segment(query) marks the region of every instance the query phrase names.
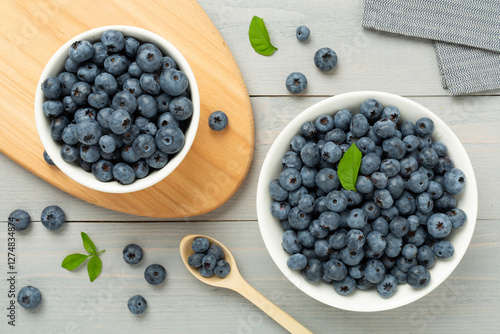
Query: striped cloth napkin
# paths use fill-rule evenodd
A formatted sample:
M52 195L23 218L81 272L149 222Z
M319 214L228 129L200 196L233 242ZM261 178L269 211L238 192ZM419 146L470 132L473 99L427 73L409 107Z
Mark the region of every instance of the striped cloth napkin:
M433 40L441 76L443 87L449 90L450 95L458 95L500 88L500 0L364 0L364 7L362 23L363 27L409 36Z

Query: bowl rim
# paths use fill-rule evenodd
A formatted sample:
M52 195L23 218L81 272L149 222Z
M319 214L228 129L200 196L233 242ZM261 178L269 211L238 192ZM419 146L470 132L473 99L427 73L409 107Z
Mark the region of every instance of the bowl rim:
M372 312L388 310L406 305L423 297L435 289L451 274L463 257L471 241L476 222L478 206L477 186L473 168L467 153L458 138L453 132L439 117L423 106L407 98L390 93L375 91L354 91L333 96L316 103L300 113L291 121L285 127L274 141L266 156L259 175L256 197L256 201L259 229L265 245L271 257L282 273L300 290L311 297L327 305L349 311L364 312ZM289 255L281 248L281 236L283 232L278 220L271 215L270 210L271 198L268 192L268 183L279 175L280 165L276 163L288 149L286 145L294 135L299 133L300 126L307 121L312 121L322 114L333 114L342 109L350 109L346 106L355 104L358 109L362 102L370 98L378 99L384 106L393 105L398 107L402 115L417 110L420 117L429 117L435 122L435 131L433 137L438 133L438 138L445 136L448 142L452 142L454 146L448 146L448 151L453 158L460 156L461 160L454 160L467 176L467 183L466 188L460 195L456 196L459 201L458 206L467 213L467 221L465 225L452 233L452 238L460 241L460 248L455 247L455 254L450 260L438 260L430 271L432 279L428 286L419 290L413 290L406 284L398 286L398 292L390 298L380 298L374 288L369 291L356 291L350 296L339 296L330 285L321 281L317 284L307 282L299 272L290 270L286 264L286 260ZM439 269L439 275L432 276ZM409 117L402 117L404 121ZM357 110L352 109L354 114ZM277 170L278 174L272 173Z
M70 39L59 48L51 57L45 66L40 76L36 90L34 104L35 120L38 134L45 150L57 167L67 176L79 184L91 189L107 193L127 193L139 191L154 185L163 180L179 166L191 148L197 133L201 111L199 90L195 76L188 62L179 50L167 40L159 35L143 28L125 25L110 25L95 28L85 31ZM156 170L145 178L137 179L132 184L124 185L114 180L107 182L98 181L91 173L86 172L78 166L67 163L60 156L60 149L62 145L51 138L50 131L50 119L45 116L42 109L43 103L46 99L40 87L43 81L49 76L57 74L64 70L64 64L69 48L74 41L83 40L97 41L103 32L110 29L117 30L128 36L133 37L143 42L151 42L158 46L164 55L171 56L188 78L193 111L189 124L185 132L185 142L183 147L163 168Z

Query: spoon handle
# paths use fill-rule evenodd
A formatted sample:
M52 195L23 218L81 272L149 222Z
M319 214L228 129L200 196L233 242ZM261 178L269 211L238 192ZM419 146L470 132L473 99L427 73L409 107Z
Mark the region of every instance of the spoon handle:
M250 301L258 307L282 326L291 333L312 333L306 328L276 305L270 301L260 293L256 290L246 281L242 279L237 286L234 287L234 290Z

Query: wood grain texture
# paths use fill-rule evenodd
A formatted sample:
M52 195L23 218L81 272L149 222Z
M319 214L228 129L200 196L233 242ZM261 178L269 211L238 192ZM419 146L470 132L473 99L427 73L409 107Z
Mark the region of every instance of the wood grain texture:
M1 111L0 116L0 150L23 167L62 190L91 203L118 211L149 217L187 217L206 213L225 203L241 185L250 167L254 146L254 131L252 110L244 82L234 59L214 25L194 0L177 1L152 1L145 6L133 1L122 1L113 5L100 1L74 3L69 1L9 2L3 7L2 28L0 35L0 74L6 78L17 78L8 85L2 85L0 92ZM65 42L76 35L93 27L114 24L122 24L140 27L156 33L168 40L182 52L193 69L199 87L201 103L201 116L197 136L190 151L179 167L164 180L149 188L135 193L121 194L110 194L88 189L71 180L56 168L47 165L42 158L43 149L36 131L33 110L33 100L39 76L49 58ZM215 110L224 110L230 119L229 127L224 132L214 132L208 128L208 116ZM29 35L27 29L32 29L34 36Z

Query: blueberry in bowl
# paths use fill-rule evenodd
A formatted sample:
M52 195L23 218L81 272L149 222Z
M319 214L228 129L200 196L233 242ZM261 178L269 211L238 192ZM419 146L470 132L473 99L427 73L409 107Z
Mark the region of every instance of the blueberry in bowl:
M259 179L257 193L257 209L260 231L267 249L279 269L302 291L327 305L352 311L365 312L388 310L408 304L426 295L442 283L459 264L471 240L477 217L477 188L473 169L465 149L450 128L436 115L422 106L406 98L383 92L368 91L342 94L324 100L307 109L290 122L275 140L265 159Z
M39 136L48 155L59 169L73 180L91 189L111 193L124 193L138 191L154 185L168 176L183 160L188 153L196 135L200 114L199 93L195 77L186 59L173 45L158 35L140 28L128 26L106 26L87 31L73 38L56 51L43 70L35 96L35 117ZM162 128L169 125L168 132Z

